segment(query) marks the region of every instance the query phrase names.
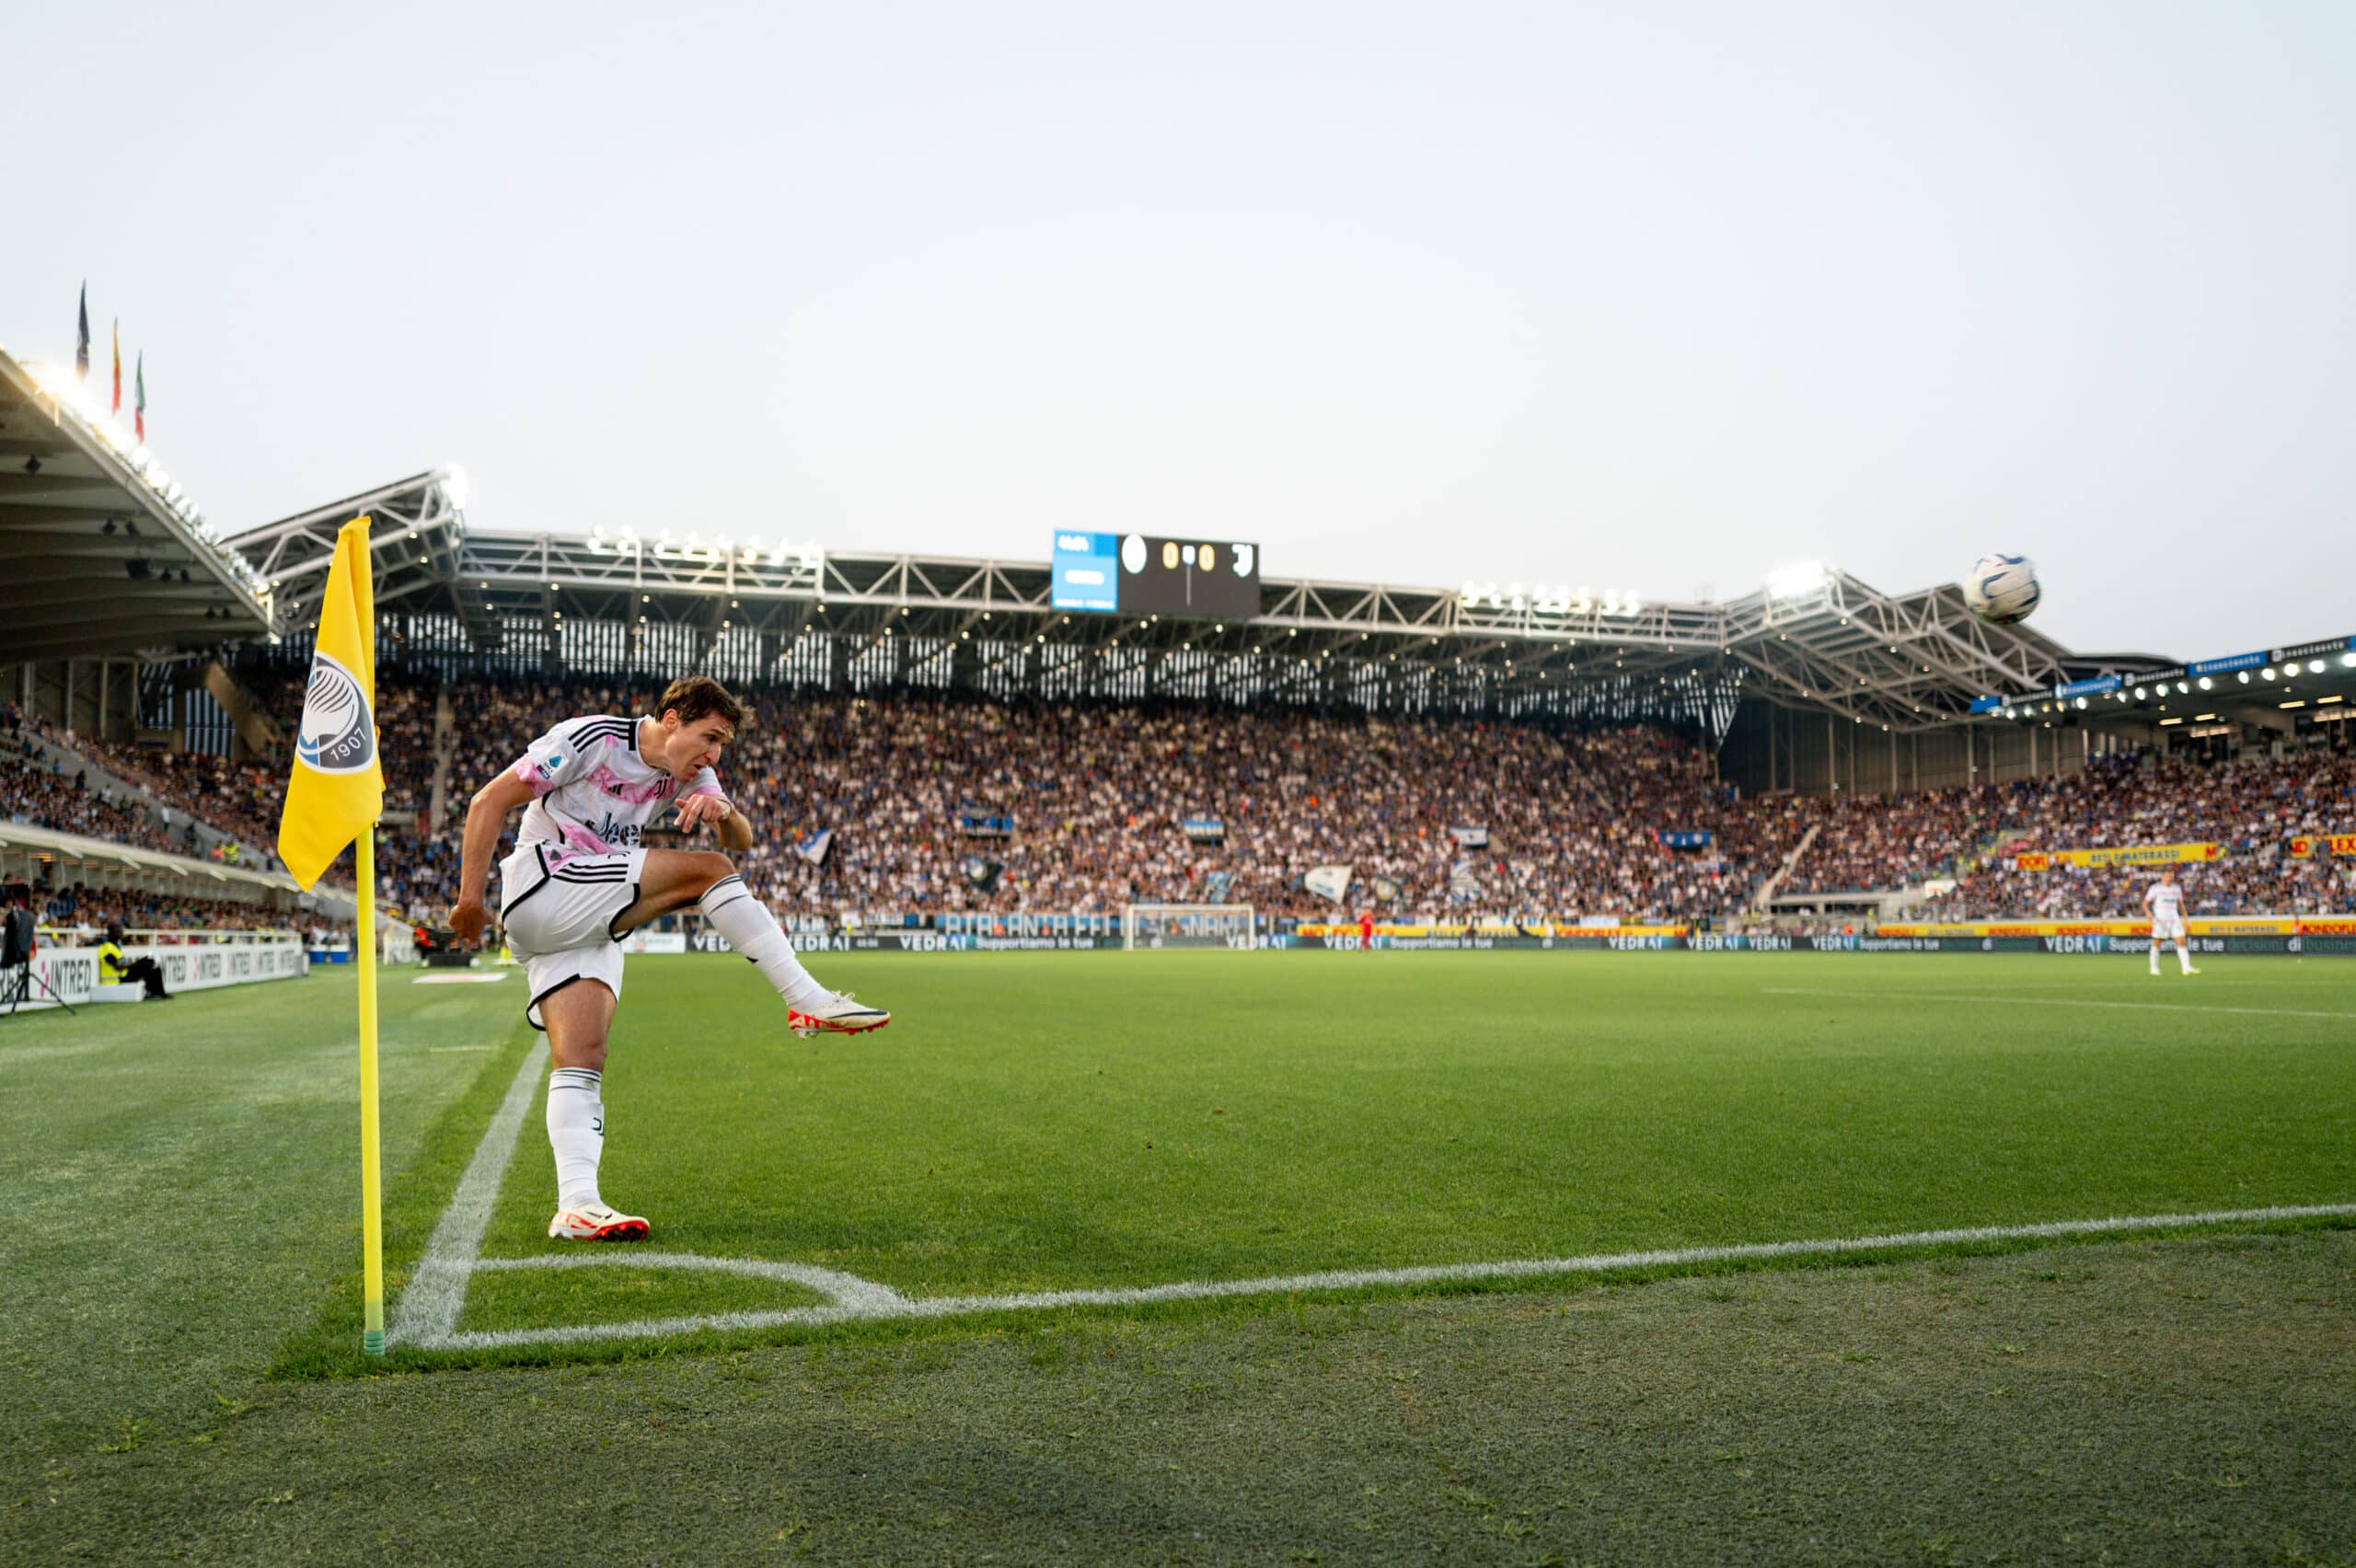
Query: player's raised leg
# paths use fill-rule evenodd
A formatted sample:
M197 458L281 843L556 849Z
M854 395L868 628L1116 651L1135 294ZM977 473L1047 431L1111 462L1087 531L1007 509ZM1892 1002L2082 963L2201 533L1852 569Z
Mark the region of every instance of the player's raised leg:
M802 964L774 915L748 890L727 855L715 852L654 849L646 855L636 900L615 917L612 929L620 933L670 912L699 904L707 923L737 952L753 963L787 1005L789 1028L805 1037L824 1032L862 1033L884 1027L891 1020L887 1010L860 1004L848 993L830 990L815 980Z
M541 997L538 1009L549 1036L553 1064L547 1100L547 1124L557 1171L560 1202L548 1231L552 1239L633 1240L646 1238L650 1227L643 1217L621 1214L604 1204L597 1183L605 1133L605 1114L601 1093L607 1035L617 1002L613 992L595 979L582 977Z

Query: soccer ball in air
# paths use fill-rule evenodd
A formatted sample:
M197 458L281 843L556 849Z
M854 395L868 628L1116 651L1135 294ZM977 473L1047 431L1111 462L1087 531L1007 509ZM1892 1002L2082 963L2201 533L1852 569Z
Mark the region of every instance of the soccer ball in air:
M1995 624L2013 624L2027 618L2041 600L2041 587L2033 560L2024 556L1992 553L1981 558L1959 583L1965 605L1977 617Z

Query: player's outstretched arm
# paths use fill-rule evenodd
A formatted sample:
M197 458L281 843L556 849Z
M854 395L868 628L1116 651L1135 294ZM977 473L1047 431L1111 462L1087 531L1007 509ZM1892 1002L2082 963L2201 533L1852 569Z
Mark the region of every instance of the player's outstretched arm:
M488 917L484 901L491 859L508 814L532 799L532 787L511 772L502 772L477 791L469 801L463 835L459 897L449 917L451 930L469 947L479 942Z

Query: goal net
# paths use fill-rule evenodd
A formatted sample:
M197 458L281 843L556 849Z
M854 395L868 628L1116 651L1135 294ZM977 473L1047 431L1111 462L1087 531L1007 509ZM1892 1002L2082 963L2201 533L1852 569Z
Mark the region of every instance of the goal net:
M1253 905L1195 904L1188 905L1125 905L1122 924L1125 951L1191 948L1220 948L1239 945L1249 946L1258 931Z

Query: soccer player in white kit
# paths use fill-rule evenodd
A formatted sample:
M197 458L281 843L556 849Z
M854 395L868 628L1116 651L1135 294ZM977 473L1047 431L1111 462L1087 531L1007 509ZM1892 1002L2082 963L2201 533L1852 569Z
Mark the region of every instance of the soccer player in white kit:
M710 676L688 676L671 683L652 717L586 716L567 720L533 743L524 757L473 795L465 824L459 901L450 914L451 929L470 946L479 940L487 917L484 897L489 860L509 812L525 806L516 849L502 864L502 919L509 947L527 967L527 1020L549 1034L552 1059L546 1118L558 1174L559 1206L548 1231L556 1239L634 1240L648 1235L648 1221L606 1206L596 1183L606 1128L601 1088L608 1032L623 979L621 940L629 930L670 912L699 904L708 925L756 967L786 1003L788 1027L798 1035L868 1032L890 1022L890 1014L819 986L801 965L775 917L748 891L726 853L643 848L643 825L675 805L683 834L708 824L725 850L741 852L753 845L751 825L722 790L714 766L744 721L743 706Z
M2150 973L2156 977L2160 973L2160 952L2163 942L2173 939L2184 974L2200 974L2190 962L2187 932L2182 915L2184 891L2177 882L2176 869L2171 865L2163 870L2160 881L2148 887L2143 899L2151 920Z

